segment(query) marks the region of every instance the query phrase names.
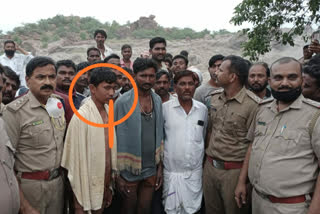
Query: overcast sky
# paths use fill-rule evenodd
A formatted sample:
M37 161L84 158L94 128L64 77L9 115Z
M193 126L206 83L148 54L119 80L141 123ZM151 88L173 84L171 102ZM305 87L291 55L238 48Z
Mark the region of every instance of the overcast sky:
M149 0L91 0L87 1L71 0L55 0L51 1L35 0L29 0L25 1L17 0L3 0L1 3L1 8L0 30L5 32L11 30L15 27L20 26L24 23L33 23L43 19L53 17L58 14L67 16L72 15L83 17L90 16L95 18L103 23L107 21L111 23L113 19L123 25L128 21L132 22L138 20L140 16L148 16L152 14L156 16L155 20L163 27L178 27L180 28L189 27L195 30L200 31L206 28L211 31L214 30L226 29L233 32L248 26L236 27L229 23L232 16L234 7L239 4L242 0L197 0L193 1L181 0L163 0L159 1Z

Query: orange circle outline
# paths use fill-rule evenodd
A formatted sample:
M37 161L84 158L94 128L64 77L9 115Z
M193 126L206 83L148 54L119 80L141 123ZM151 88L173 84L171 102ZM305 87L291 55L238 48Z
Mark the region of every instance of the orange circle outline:
M130 117L134 111L138 102L138 91L137 86L132 76L126 71L122 68L116 65L108 63L99 63L88 66L76 74L71 83L69 90L68 97L71 108L74 113L79 119L87 124L92 126L104 128L113 127L122 123ZM133 104L131 108L127 114L124 117L117 121L110 124L109 123L105 124L94 123L94 122L88 120L81 115L75 107L73 101L72 97L73 93L73 89L77 80L78 80L81 75L90 70L99 67L107 67L115 69L119 71L125 75L129 80L131 83L133 87L134 93L134 99Z

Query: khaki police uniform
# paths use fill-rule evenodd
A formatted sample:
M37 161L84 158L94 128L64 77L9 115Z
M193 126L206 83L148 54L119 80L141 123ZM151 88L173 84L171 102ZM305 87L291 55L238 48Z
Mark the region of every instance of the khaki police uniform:
M1 112L0 115L0 164L0 205L1 213L12 214L18 214L20 206L19 193L19 189L18 185L13 168L14 164L14 149L11 144L8 136L6 132L4 122L1 117Z
M261 99L245 88L242 88L237 95L230 99L226 98L223 89L215 91L212 95L209 105L209 128L208 130L210 139L206 151L207 157L205 163L203 175L203 186L206 210L207 213L223 214L244 213L248 212L246 208L240 209L237 206L234 197L234 192L238 179L244 158L246 154L249 143L246 137L249 128L254 117L255 112Z
M319 113L320 103L307 99L300 95L290 106L278 112L276 100L271 99L260 106L253 124L248 133L248 139L253 141L249 164L249 178L254 187L253 198L253 213L266 214L306 213L312 198L309 194L314 192L317 179L319 175L319 168L318 161L320 157L320 124ZM283 203L284 199L290 202L302 197L303 201L299 203Z
M2 114L5 109L5 105L2 103L0 103L0 114Z
M16 151L14 168L20 183L20 186L28 202L42 214L47 213L57 214L62 212L63 206L63 183L62 176L59 175L59 170L63 148L63 139L66 126L63 113L59 118L51 118L43 105L33 95L30 91L27 94L8 104L6 109L3 113L3 118L6 122L7 132L13 147ZM44 172L51 176L45 178L41 178ZM59 99L61 98L54 94L50 96Z

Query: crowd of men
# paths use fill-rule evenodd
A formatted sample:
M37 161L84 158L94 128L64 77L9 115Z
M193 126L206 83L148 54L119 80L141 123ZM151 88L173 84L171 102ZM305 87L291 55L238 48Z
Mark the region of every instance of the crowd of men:
M111 213L132 214L192 214L196 213L221 214L286 214L290 213L313 214L320 213L320 46L318 40L303 48L304 56L300 61L287 55L269 65L264 62L253 63L238 56L217 54L211 57L208 63L209 80L204 83L201 71L194 66L189 66L188 52L184 50L175 57L166 52L167 44L165 39L160 37L152 38L149 43L149 52L143 52L137 59L132 60L132 47L125 43L121 48L121 57L117 55L105 43L108 34L103 30L96 30L94 34L96 46L87 49L87 61L77 64L67 59L57 61L45 56L32 56L11 40L4 41L4 53L0 58L0 190L0 213L7 214ZM109 67L96 67L82 74L73 85L71 103L69 103L69 91L73 80L77 73L95 63L107 63L118 66L119 70ZM105 125L112 121L119 121L130 112L131 116L114 128L106 126L100 127L84 122L84 118L92 123ZM133 84L121 71L120 67L134 78L138 94L134 91ZM83 118L73 114L73 106ZM137 106L133 105L136 98Z

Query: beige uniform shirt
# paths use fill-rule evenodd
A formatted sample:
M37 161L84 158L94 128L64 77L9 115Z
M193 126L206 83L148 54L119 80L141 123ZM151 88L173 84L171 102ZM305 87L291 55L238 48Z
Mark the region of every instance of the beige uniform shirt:
M207 155L215 159L226 161L243 161L249 144L249 142L246 137L249 128L254 117L254 112L258 107L258 103L262 100L246 88L242 88L238 94L231 99L227 100L223 90L217 90L213 93L209 107L209 125L210 139L208 147L206 150Z
M5 126L4 122L0 116L0 175L0 209L1 209L0 213L13 214L18 214L20 206L19 194L19 190L18 185L13 168L14 164L14 150L10 142L7 134L5 130Z
M316 122L312 132L308 133L311 129L309 126L317 111L319 111L320 103L309 100L300 95L290 106L278 112L277 109L276 99L260 106L253 124L248 134L248 138L253 142L249 165L249 178L254 187L261 193L278 197L289 197L307 194L313 192L315 188L316 180L319 174L319 168L318 161L320 157L320 118Z
M51 169L58 168L60 165L63 148L63 140L66 124L63 115L56 119L51 118L42 104L35 98L33 94L29 91L27 94L8 104L6 109L3 113L3 118L6 122L8 135L13 146L16 150L16 155L15 170L19 172L26 172L50 170ZM56 95L50 95L53 97L60 98Z
M0 114L2 114L5 109L5 105L2 103L0 103Z

